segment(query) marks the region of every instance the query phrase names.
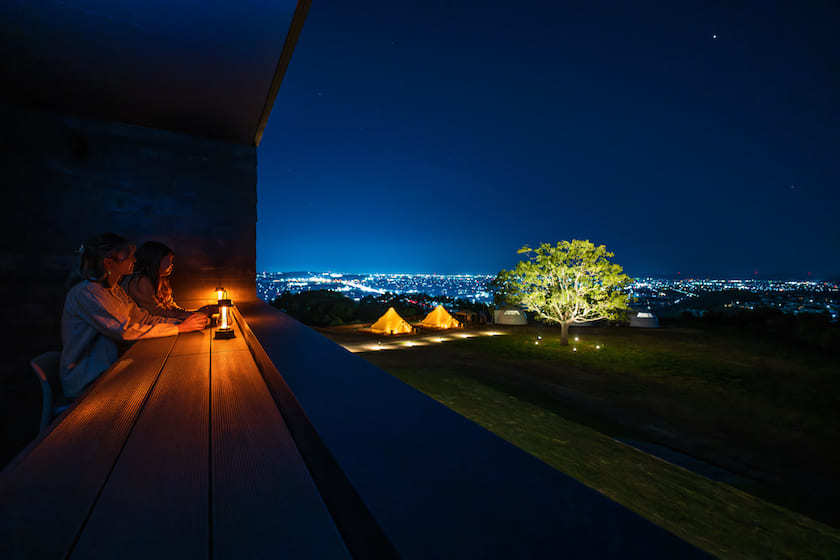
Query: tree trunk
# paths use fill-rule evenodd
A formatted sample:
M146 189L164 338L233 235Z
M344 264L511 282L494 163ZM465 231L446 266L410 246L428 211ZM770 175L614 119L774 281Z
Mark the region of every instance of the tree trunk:
M569 327L570 323L565 321L561 323L561 345L568 345Z

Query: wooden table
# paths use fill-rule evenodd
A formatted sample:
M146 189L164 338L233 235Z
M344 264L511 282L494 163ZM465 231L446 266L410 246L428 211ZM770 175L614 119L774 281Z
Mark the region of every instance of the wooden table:
M212 330L138 342L101 376L78 403L55 422L46 435L32 444L0 474L0 558L149 558L348 557L347 549L317 490L237 326L236 339L214 340Z

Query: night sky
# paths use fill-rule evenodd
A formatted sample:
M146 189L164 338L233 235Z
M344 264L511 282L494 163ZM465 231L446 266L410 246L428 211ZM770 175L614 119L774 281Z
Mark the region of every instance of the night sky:
M630 274L735 275L828 275L840 273L840 117L838 111L840 84L840 3L689 4L682 2L530 5L512 2L335 2L314 1L259 149L258 270L280 271L492 273L516 263L521 245L577 238L605 244Z

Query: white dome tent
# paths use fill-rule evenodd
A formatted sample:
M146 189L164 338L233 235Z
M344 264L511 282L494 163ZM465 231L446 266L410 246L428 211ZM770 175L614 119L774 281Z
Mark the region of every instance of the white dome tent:
M659 328L659 321L655 314L649 310L632 310L630 313L630 327L643 328Z
M525 325L528 323L527 316L524 311L517 309L498 309L494 311L494 324L517 325Z

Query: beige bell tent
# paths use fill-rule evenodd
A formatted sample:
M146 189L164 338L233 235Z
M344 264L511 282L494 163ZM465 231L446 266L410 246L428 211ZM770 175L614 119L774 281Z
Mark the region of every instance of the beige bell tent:
M427 315L420 324L420 326L431 328L445 329L461 327L460 323L441 305L439 305Z
M392 306L369 328L370 332L386 334L398 334L411 333L414 328L400 316Z

